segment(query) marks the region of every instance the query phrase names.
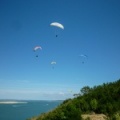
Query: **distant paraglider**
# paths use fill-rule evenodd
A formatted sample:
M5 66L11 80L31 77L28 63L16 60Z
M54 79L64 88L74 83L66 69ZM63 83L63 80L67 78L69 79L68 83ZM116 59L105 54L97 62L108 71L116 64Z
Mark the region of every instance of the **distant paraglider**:
M63 30L64 30L64 26L60 23L57 22L53 22L49 25L51 26L59 28ZM56 37L58 37L58 33L56 33Z
M58 64L55 62L57 61L52 61L51 64L53 69L54 69L54 65Z
M88 57L88 56L84 54L80 54L82 55L78 55L81 57L82 63L83 65L85 62L85 61Z
M38 57L38 52L36 51L41 50L42 50L42 47L40 46L36 46L32 49L35 50L33 51L37 53L36 56L37 57Z

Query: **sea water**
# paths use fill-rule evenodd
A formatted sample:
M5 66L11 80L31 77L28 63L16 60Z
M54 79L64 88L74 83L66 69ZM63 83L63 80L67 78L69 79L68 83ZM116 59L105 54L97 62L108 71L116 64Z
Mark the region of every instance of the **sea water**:
M39 115L39 114L47 112L53 109L59 105L59 104L63 102L59 100L53 101L43 101L43 100L38 101L34 100L36 101L32 101L12 102L4 103L0 103L0 120L26 120L27 118L31 118L31 117Z

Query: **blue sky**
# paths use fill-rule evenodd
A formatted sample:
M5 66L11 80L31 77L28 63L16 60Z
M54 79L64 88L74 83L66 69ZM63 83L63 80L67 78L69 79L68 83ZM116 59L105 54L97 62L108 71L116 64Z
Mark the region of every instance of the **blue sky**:
M33 99L42 100L46 99L49 100L64 99L72 97L72 94L79 92L81 88L87 85L91 87L97 85L108 82L112 82L118 80L120 77L120 12L120 0L52 0L2 0L0 2L0 99ZM50 22L58 22L64 25L65 29L63 30L50 26ZM33 53L33 48L39 45L43 48ZM51 65L51 61L56 61L57 65ZM82 54L87 55L87 58L79 56ZM58 33L58 37L54 36ZM35 57L37 53L38 57Z

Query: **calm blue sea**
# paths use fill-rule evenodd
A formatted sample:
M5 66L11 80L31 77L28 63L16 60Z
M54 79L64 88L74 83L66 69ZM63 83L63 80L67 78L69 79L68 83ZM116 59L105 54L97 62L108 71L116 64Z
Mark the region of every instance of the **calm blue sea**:
M32 117L40 114L41 113L46 112L50 110L55 108L56 107L61 103L63 102L61 101L23 101L28 103L11 104L0 104L0 120L27 120L25 119L30 118Z

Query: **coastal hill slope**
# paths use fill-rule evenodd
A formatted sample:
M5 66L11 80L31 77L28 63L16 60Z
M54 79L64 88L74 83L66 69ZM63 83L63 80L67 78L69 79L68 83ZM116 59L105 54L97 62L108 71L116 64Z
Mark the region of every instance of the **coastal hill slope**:
M104 83L101 85L95 86L91 88L88 86L83 87L78 94L74 94L75 97L72 99L68 99L66 100L56 108L53 110L46 113L43 113L39 116L33 117L35 118L27 119L28 120L94 120L92 119L97 120L91 117L92 116L103 114L101 115L104 116L104 119L111 120L120 120L120 79L116 81L108 83ZM101 120L103 120L102 118ZM86 116L88 117L85 117Z

